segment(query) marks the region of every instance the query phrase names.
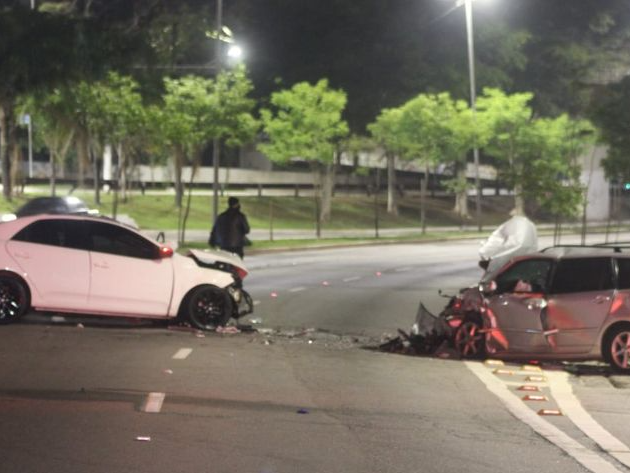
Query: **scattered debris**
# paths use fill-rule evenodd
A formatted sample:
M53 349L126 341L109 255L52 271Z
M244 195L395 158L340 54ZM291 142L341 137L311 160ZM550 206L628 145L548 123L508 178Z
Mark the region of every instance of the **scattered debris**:
M138 436L134 439L137 441L144 442L149 442L151 441L151 437L149 436Z
M220 326L216 328L216 332L218 333L225 334L234 334L241 333L241 332L237 327L233 326L228 326L222 327L224 326Z
M253 318L250 318L249 321L251 324L256 325L262 324L263 320L261 319L263 318L257 317Z
M164 369L163 372L165 374L173 374L173 370L169 369Z
M83 329L84 327L85 326L81 323L78 323L76 327L80 329Z
M297 414L309 414L309 411L307 409L301 408L297 410Z

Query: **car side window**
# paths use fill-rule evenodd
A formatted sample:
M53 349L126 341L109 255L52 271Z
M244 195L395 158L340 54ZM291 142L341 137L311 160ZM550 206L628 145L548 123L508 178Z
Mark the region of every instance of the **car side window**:
M559 262L553 278L552 289L552 293L557 294L609 290L614 288L614 276L612 262L611 258L577 258L573 259L564 259Z
M130 257L145 259L157 259L158 255L158 250L157 246L139 235L133 232L119 226L101 222L89 222L89 232L92 250L96 252L106 253Z
M552 261L547 259L530 259L518 262L509 267L495 278L498 293L515 292L546 292L549 272L552 265Z
M630 289L630 259L622 258L617 259L618 269L618 289Z
M13 236L12 240L76 249L87 249L87 245L84 236L84 231L83 222L76 220L52 219L45 219L36 221L25 227Z

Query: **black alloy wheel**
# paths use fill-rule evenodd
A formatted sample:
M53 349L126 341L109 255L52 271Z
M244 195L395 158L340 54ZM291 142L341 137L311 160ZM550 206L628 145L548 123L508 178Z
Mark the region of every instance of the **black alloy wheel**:
M470 319L465 319L457 329L454 338L454 346L459 355L463 358L473 358L477 359L485 356L485 335L481 330L481 324L474 320Z
M224 326L230 318L232 313L232 302L228 292L220 288L212 286L201 286L193 291L188 302L188 317L191 324L195 327L202 330L213 330L220 326Z
M0 275L0 324L8 324L20 318L26 313L29 304L28 299L27 292L22 282L14 277L4 275Z

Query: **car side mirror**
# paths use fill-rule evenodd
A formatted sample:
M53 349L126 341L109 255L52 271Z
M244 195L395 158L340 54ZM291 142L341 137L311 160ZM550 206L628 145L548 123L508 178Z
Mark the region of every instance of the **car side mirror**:
M479 291L485 296L493 294L497 289L497 284L495 280L492 280L487 282L483 282L479 284Z

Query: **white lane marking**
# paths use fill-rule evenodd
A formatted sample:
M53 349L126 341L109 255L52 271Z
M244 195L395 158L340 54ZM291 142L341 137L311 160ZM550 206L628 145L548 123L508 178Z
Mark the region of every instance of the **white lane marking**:
M343 279L343 282L350 282L359 280L362 278L359 276L354 276L352 277L348 277Z
M594 473L622 473L610 463L585 447L562 431L545 420L524 404L521 399L508 389L504 383L480 363L466 361L464 365L485 384L486 388L500 399L512 415L529 426L540 435L563 450L586 468Z
M406 272L411 270L413 268L409 267L401 267L403 268L398 268L394 271L399 272Z
M584 408L575 395L569 381L569 375L565 372L547 372L546 375L553 381L550 385L552 395L558 404L563 413L581 430L604 450L619 461L626 466L630 467L630 448L623 443L602 427Z
M296 287L288 290L290 291L288 292L293 293L303 291L307 288L306 287L300 286L301 287Z
M182 360L185 359L191 354L192 350L191 348L181 348L173 355L172 359L178 359Z
M140 410L147 413L160 413L165 397L165 393L151 392L153 393L149 393L143 405Z

